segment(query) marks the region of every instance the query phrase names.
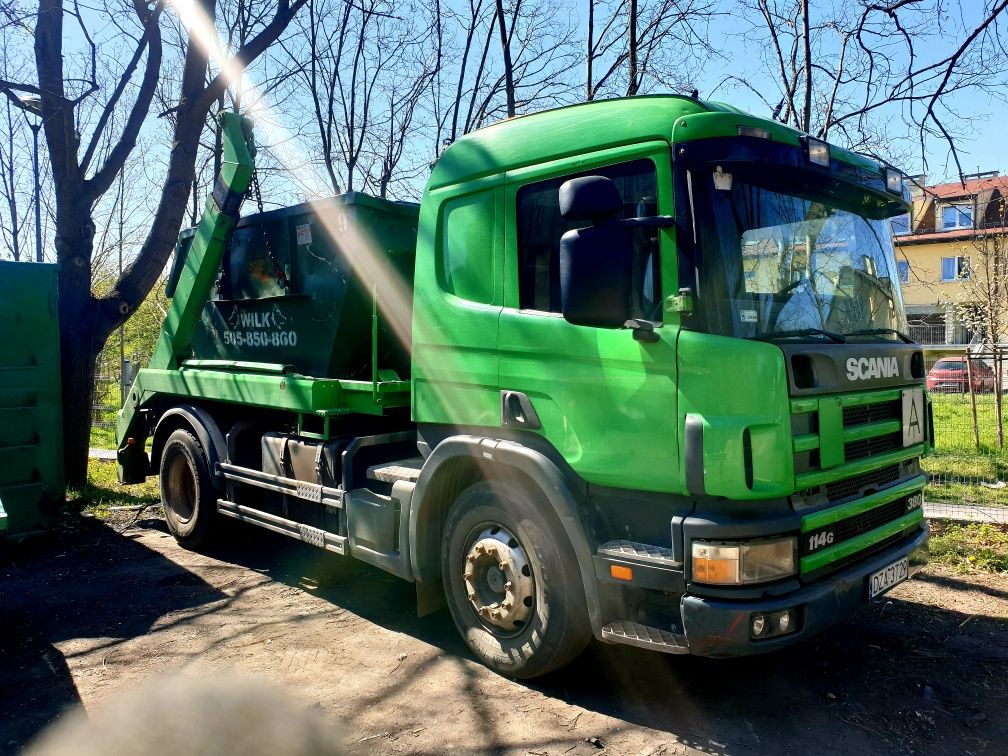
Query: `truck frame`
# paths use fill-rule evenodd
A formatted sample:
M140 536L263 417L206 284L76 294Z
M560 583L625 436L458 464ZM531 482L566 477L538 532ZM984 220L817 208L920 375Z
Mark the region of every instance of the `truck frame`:
M571 661L592 638L676 654L735 656L769 651L818 633L913 574L928 556L920 460L934 442L922 351L908 339L886 218L907 211L906 187L894 169L731 107L681 96L648 96L571 106L506 121L460 138L435 163L420 206L349 194L330 201L241 218L239 209L255 178L252 124L235 114L222 115L223 168L197 228L180 239L169 280L170 309L149 367L140 371L118 419L118 470L124 484L158 473L168 527L183 546L197 548L228 516L373 565L415 584L420 615L447 606L475 657L504 675L533 678Z

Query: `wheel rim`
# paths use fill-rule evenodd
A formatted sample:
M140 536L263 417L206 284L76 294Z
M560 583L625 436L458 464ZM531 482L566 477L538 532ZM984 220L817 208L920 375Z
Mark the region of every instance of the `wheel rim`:
M517 538L501 525L492 522L480 527L469 540L462 566L463 583L470 606L481 623L498 636L516 635L525 628L535 609L535 580L526 552Z
M196 499L196 483L194 474L187 460L181 455L177 455L172 461L168 471L166 504L181 522L188 522L194 514Z

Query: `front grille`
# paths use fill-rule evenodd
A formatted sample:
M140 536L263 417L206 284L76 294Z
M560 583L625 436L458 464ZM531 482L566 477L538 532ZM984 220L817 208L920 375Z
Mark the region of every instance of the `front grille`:
M903 516L908 512L907 506L908 496L902 496L896 500L879 506L866 511L803 533L800 545L801 556L805 556L832 545L836 545L870 532Z
M884 453L902 447L902 433L895 433L846 443L844 447L845 453L845 460L849 462Z
M830 528L834 533L835 542L846 540L870 531L906 514L906 496L897 500L833 524Z
M871 404L852 406L843 408L843 426L847 427L889 420L900 420L902 416L902 405L900 401L888 401Z
M862 491L868 487L880 490L896 482L900 475L900 468L898 464L888 466L850 477L846 479L825 485L828 500L832 504L841 503L861 496Z
M821 570L817 571L816 577L825 573L838 571L872 555L885 550L903 540L905 536L905 531L878 542L863 550L837 560L831 563L826 567Z

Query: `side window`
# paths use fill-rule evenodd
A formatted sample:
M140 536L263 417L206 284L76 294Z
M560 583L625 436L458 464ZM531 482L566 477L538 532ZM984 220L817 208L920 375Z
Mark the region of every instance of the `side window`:
M603 175L613 180L623 199L623 218L652 216L657 214L657 180L655 164L650 160L644 159L610 166L530 184L521 188L517 196L517 236L519 303L520 309L550 312L561 312L558 257L561 237L566 231L584 225L584 221L566 222L560 214L558 200L559 187L567 180L583 175ZM661 319L661 285L659 277L659 232L657 228L634 230L634 318Z
M494 261L493 234L496 227L495 210L496 206L494 191L485 191L446 202L444 208L439 277L443 290L467 300L487 304L492 303L494 291Z

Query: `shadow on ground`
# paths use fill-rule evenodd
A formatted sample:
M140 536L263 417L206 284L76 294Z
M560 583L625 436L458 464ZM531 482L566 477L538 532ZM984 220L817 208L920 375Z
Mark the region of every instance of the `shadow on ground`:
M734 752L777 748L800 751L813 747L823 752L997 752L1008 739L1008 722L1001 714L1008 701L1008 624L1004 620L892 598L865 609L850 620L799 646L769 655L727 660L662 655L628 647L593 643L580 658L566 668L525 686L561 701L637 725L674 734L679 741L706 752ZM332 558L319 551L258 530L240 530L243 536L211 552L214 557L264 572L274 580L306 590L369 621L427 642L451 656L471 658L446 609L425 618L416 618L413 587L367 565ZM922 575L925 580L945 588L1007 598L1004 590L943 575ZM477 688L466 668L459 667L460 687ZM825 729L830 739L817 744L810 740L810 732ZM368 699L355 708L380 705L381 699ZM479 695L472 695L471 706L480 707ZM485 721L493 722L493 712L487 710Z
M153 623L168 612L218 601L223 595L205 581L127 535L119 535L95 522L83 518L72 531L0 548L0 691L4 691L0 724L0 751L8 752L20 746L69 707L81 701L64 657L53 645L71 638L92 638L108 644L148 633ZM172 585L185 585L194 590L172 591Z
M1008 721L1002 714L1008 704L1008 622L955 609L955 591L986 591L988 596L1004 598L1004 590L944 576L929 576L936 590L948 592L942 607L895 598L862 611L857 617L802 645L770 655L730 661L664 655L595 643L568 668L518 688L634 726L671 734L680 742L706 752L997 752L1008 740ZM10 549L0 556L0 690L19 692L4 698L0 750L17 748L80 697L56 644L70 638L93 638L99 644L143 635L166 613L213 604L227 597L220 590L134 537L137 532L164 531L163 521L150 518L125 536L99 524L83 525L80 532ZM510 742L507 731L495 732L495 712L481 696L481 687L500 679L461 659L470 658L446 610L417 619L413 587L369 566L341 559L262 531L235 527L223 544L205 552L211 559L268 576L271 580L302 590L374 624L418 639L438 649L436 656L459 660L457 678L450 683L476 712L484 708L489 753L503 751ZM426 674L428 662L420 661L378 694L349 704L349 713L382 705L385 698ZM607 738L621 729L616 726L596 735Z

